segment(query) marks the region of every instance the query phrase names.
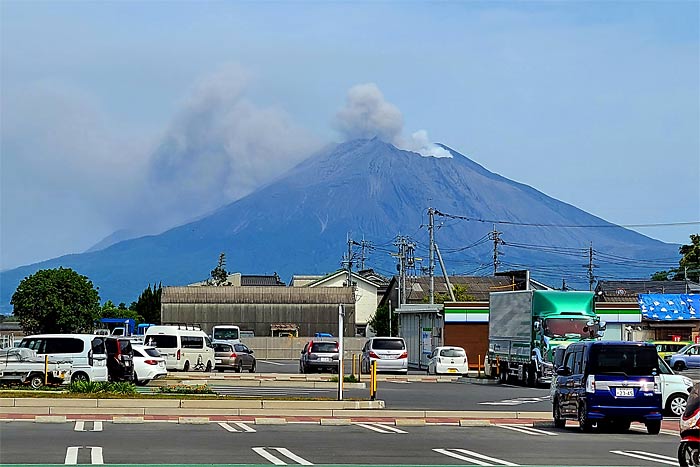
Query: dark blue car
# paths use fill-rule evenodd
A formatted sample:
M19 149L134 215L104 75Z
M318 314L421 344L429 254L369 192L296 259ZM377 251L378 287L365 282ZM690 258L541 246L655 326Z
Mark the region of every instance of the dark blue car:
M562 366L557 369L556 381L552 396L554 425L559 428L564 428L567 419L578 420L581 431L590 432L594 424L599 428L605 428L617 431L627 431L633 421L645 423L649 434L659 434L662 418L662 402L661 383L658 374L658 358L655 346L648 343L616 341L591 341L571 344L564 354Z

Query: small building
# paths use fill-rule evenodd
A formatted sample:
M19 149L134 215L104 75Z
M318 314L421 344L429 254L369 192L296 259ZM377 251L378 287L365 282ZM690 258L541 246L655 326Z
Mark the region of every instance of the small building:
M312 336L319 331L338 335L338 321L339 305L343 305L345 310L344 327L344 336L355 336L355 304L352 287L320 287L316 288L302 287L258 286L186 286L184 287L163 287L161 299L161 322L165 324L170 323L187 323L200 325L205 332L210 333L213 326L217 324L236 324L242 329L254 331L255 336L267 336L278 335L282 332L290 333L294 324L298 336Z

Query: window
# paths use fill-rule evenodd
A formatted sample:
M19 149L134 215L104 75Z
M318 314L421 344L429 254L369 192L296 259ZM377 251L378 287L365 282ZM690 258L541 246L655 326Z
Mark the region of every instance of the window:
M334 342L314 342L312 345L311 352L322 353L333 353L338 352L338 344Z
M372 345L373 349L384 350L404 350L405 346L404 341L401 339L378 338L374 340Z
M249 353L249 350L245 345L241 344L235 344L234 347L236 352L247 353Z
M460 349L448 348L450 349L442 349L440 352L440 356L443 357L465 357L466 355L464 351Z
M161 357L161 355L156 348L147 348L143 350L148 356L155 357Z
M574 363L575 353L572 351L570 351L566 353L565 360L565 367L572 371L573 373Z
M93 354L106 354L105 342L105 338L99 337L94 339L93 339L91 343L91 347Z
M178 348L176 335L149 335L147 339L147 345L162 348Z
M658 355L655 348L651 347L630 345L607 345L603 346L594 346L590 353L591 373L601 374L602 373L624 373L629 376L650 375L657 367Z
M239 339L239 328L218 328L214 330L213 338L216 340L235 340Z
M200 349L204 347L204 340L202 337L190 336L182 336L181 338L182 348Z
M135 349L133 349L133 353L134 357L145 357L139 350Z
M65 337L67 338L47 338L44 353L49 354L59 354L82 353L84 349L84 344L83 340L75 338Z
M229 353L232 352L232 348L230 344L220 344L216 343L218 344L214 344L214 348L215 352L225 352Z
M45 340L38 338L34 338L32 339L24 339L20 344L21 348L22 347L28 348L35 351L39 354L44 353L43 351L45 344Z

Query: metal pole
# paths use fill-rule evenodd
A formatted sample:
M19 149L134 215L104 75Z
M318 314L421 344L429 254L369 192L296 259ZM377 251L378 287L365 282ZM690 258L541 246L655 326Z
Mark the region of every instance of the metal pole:
M391 304L391 300L388 300L389 322L389 337L392 337L392 315Z
M429 262L429 294L430 304L434 304L434 209L430 207L428 211L429 215Z
M344 345L343 347L344 333L343 331L344 327L344 308L341 303L339 306L339 317L338 315L339 328L338 332L339 336L339 349L338 372L338 400L341 401L343 400L343 383L344 378L343 374L344 366L343 368L344 362L343 356L344 354Z

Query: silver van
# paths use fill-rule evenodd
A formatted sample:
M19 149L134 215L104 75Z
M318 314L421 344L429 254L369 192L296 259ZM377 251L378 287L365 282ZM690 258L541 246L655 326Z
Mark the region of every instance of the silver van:
M377 361L377 371L386 371L408 373L408 357L407 348L404 339L399 337L373 337L368 339L364 345L362 350L361 371L365 373L369 373L373 362Z
M91 334L42 334L23 337L19 347L28 348L35 351L40 356L48 355L50 361L66 361L72 364L72 374L70 382L83 381L108 381L107 358L107 353L105 345L105 337Z

